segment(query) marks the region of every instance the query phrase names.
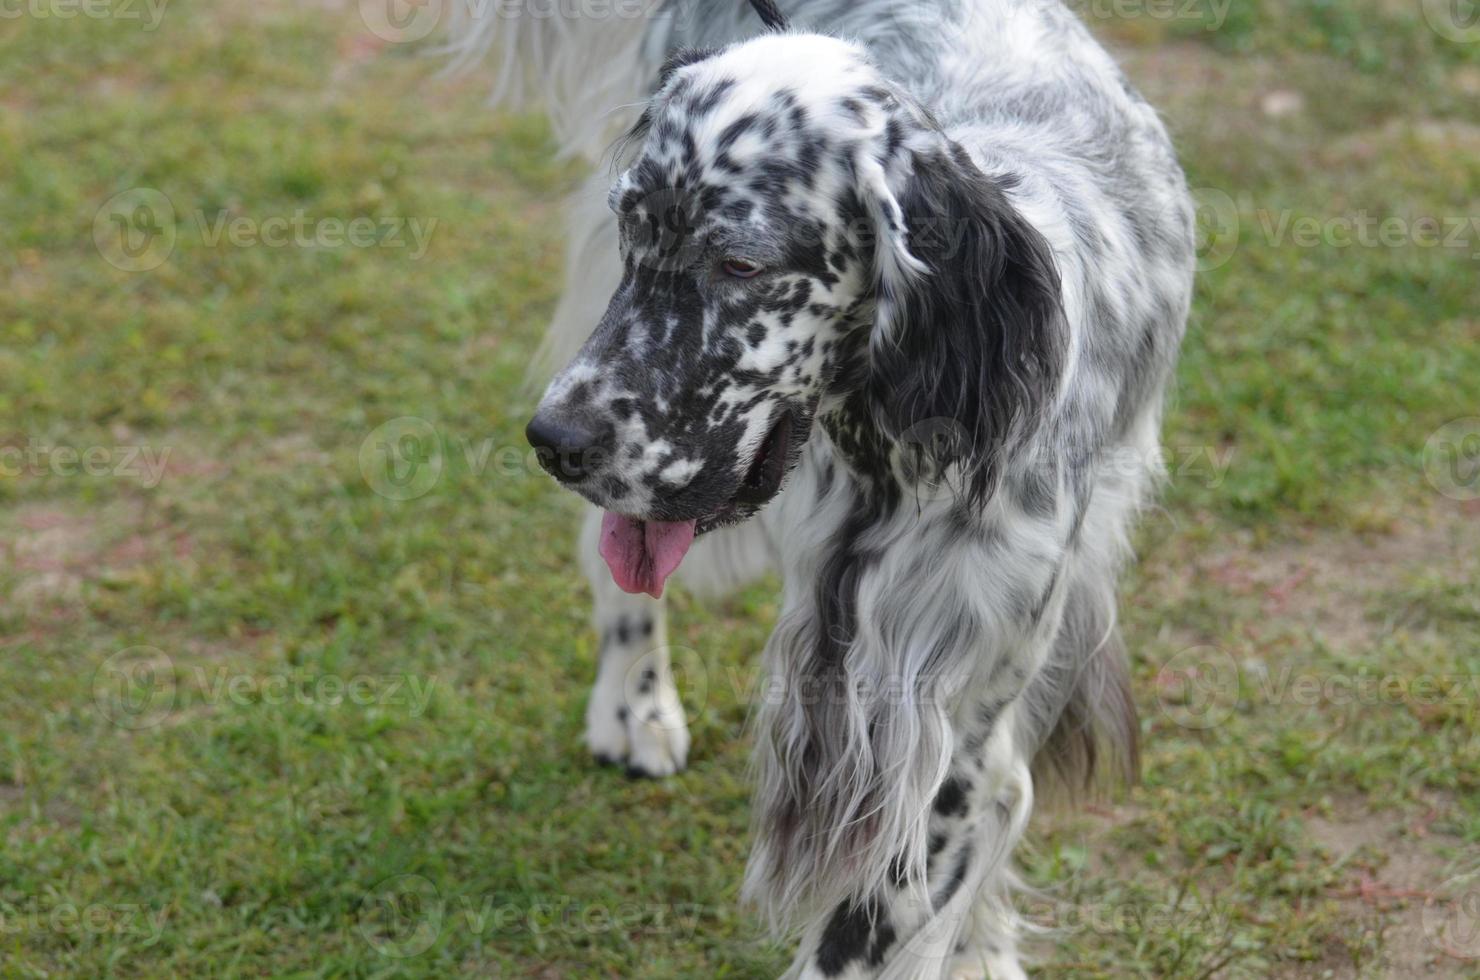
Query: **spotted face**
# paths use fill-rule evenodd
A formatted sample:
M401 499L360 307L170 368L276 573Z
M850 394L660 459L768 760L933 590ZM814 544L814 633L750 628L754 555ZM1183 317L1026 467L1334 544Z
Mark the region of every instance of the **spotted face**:
M736 46L723 53L684 52L667 64L660 87L632 138L642 141L633 162L612 184L608 202L619 227L624 274L607 311L581 352L551 383L529 432L559 479L602 508L642 522L693 522L696 533L747 518L777 493L806 439L822 398L835 385L872 316L872 214L859 189L858 155L888 151L890 109L897 103L857 48L822 37L772 36Z
M844 442L869 441L859 431L889 422L899 408L927 416L996 406L973 389L1003 389L969 353L1011 352L1010 371L1020 378L1032 369L1033 349L991 320L984 296L1013 296L993 283L1016 260L1005 260L1001 197L927 116L878 73L860 48L832 37L772 34L719 52L681 52L663 68L661 84L632 136L634 161L612 184L608 202L619 228L623 274L606 312L577 357L552 381L527 432L550 472L607 512L602 551L622 587L657 594L696 533L747 518L778 493L820 414L836 439L840 404L865 404ZM912 302L928 329L902 330ZM984 447L992 433L971 422L965 431ZM935 413L921 399L943 395L953 402ZM887 385L867 377L880 364L891 366ZM1022 414L1005 405L1002 418Z

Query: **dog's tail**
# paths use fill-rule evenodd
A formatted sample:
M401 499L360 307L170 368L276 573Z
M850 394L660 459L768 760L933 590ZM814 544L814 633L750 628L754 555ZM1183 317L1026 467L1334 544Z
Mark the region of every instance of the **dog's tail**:
M1128 657L1116 623L1115 595L1111 584L1081 578L1072 584L1066 603L1063 622L1047 663L1025 693L1027 723L1034 729L1028 737L1038 747L1032 765L1035 784L1045 789L1045 798L1071 798L1122 782L1135 783L1139 770L1137 710L1131 692Z
M447 49L450 71L463 70L487 61L497 72L491 100L495 105L515 111L540 110L548 116L563 154L599 162L613 140L636 116L634 106L646 93L665 52L674 14L664 0L641 0L571 7L558 3L467 0L450 4Z

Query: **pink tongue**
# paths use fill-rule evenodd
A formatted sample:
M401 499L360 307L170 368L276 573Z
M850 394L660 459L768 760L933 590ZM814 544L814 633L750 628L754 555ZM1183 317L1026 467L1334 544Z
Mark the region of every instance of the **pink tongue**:
M678 567L695 537L695 521L664 522L660 521L643 521L607 512L603 516L599 552L608 565L617 585L628 593L646 593L656 598L661 596L664 582Z

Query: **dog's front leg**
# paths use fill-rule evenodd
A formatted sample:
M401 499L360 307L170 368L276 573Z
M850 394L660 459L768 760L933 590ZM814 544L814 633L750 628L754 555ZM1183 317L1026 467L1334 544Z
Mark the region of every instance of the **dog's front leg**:
M1027 824L1034 799L1028 757L1015 739L1012 706L1003 709L997 697L978 700L969 722L961 728L959 747L953 754L950 774L932 802L929 824L927 874L924 891L897 879L873 896L840 903L806 930L792 973L803 980L885 978L1015 980L1025 977L1016 949L1017 915L1010 900L1014 881L1009 859Z
M631 777L664 777L682 770L686 763L690 740L684 713L674 682L666 636L665 602L661 599L629 594L619 589L596 553L601 511L589 507L581 537L580 554L594 597L593 623L598 640L598 672L586 713L586 743L596 760L609 764L623 764Z
M969 534L929 515L875 518L862 532L834 531L832 551L814 568L799 566L811 588L796 588L766 652L772 682L759 712L755 844L745 889L781 926L802 920L803 943L788 975L809 978L1020 977L1012 911L1010 857L1026 825L1034 797L1029 766L1040 721L1022 697L1042 669L1063 614L1062 554L1042 528L1016 524ZM888 537L866 528L899 529L897 549L869 552L866 545Z

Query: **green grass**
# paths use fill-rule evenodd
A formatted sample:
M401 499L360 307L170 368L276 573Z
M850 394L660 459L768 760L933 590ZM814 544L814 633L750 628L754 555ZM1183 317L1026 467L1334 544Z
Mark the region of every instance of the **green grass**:
M588 761L578 739L594 653L570 543L574 503L522 463L523 379L559 282L558 199L578 173L555 164L542 126L487 111L485 79L448 82L406 46L377 47L352 8L179 0L151 31L121 17L0 19L0 830L0 976L773 976L788 959L736 902L746 845L745 694L776 606L768 585L707 609L679 594L673 611L695 744L689 771L663 783L630 783ZM1232 5L1215 31L1188 20L1095 19L1169 119L1201 199L1236 215L1236 248L1212 241L1167 426L1174 475L1123 594L1146 742L1144 785L1087 815L1040 819L1025 863L1049 896L1029 911L1060 931L1044 943L1044 976L1475 976L1480 963L1444 953L1414 896L1474 867L1480 843L1480 513L1425 479L1425 442L1446 422L1480 414L1480 227L1462 248L1301 245L1280 222L1353 216L1454 219L1480 215L1480 43L1450 42L1426 27L1420 5L1265 0ZM157 268L132 273L106 263L94 241L95 216L116 193L153 187L174 210L175 248ZM422 227L427 248L330 244L278 246L211 237L223 218ZM403 501L377 493L376 428L404 416L425 420L420 449L442 466L426 493ZM1387 678L1397 695L1354 702L1336 686ZM1433 908L1480 929L1473 903ZM161 700L129 702L154 677ZM95 450L87 468L57 449ZM1272 92L1297 108L1268 115Z

